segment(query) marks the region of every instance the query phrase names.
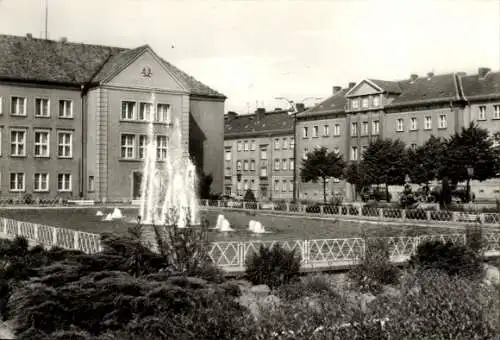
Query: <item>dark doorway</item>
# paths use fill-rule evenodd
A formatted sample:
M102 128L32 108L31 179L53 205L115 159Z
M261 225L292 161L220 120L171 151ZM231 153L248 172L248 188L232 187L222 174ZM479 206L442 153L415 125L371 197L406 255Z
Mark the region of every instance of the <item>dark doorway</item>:
M133 178L132 182L133 190L133 199L139 199L141 195L141 191L142 177L142 172L133 172Z

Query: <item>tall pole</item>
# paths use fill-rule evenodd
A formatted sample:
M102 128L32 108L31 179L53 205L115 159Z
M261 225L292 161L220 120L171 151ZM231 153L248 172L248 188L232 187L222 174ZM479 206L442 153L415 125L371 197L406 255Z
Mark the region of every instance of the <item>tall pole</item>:
M45 40L49 39L48 38L48 0L45 0Z

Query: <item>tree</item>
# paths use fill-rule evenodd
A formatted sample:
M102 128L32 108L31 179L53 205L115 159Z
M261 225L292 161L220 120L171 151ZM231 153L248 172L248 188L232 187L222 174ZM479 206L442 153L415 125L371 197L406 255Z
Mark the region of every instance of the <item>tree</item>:
M251 202L255 202L256 200L255 196L252 190L250 189L248 189L245 194L244 197L244 201Z
M329 153L326 147L321 147L307 154L307 158L302 161L302 166L300 171L300 175L303 181L316 183L321 178L323 185L324 204L327 202L326 195L326 183L329 178L341 178L343 175L345 164L341 155L333 151Z
M366 178L365 177L365 173L360 162L350 162L345 169L344 177L348 183L355 185L355 194L358 195L362 187L367 184Z
M447 143L445 158L446 174L454 185L460 182L466 181L469 188L471 178L482 181L495 177L499 170L499 166L495 149L493 145L493 139L489 137L488 131L479 127L472 122L467 128L463 127L461 131L456 133L450 137ZM473 168L473 175L469 176L467 168Z
M404 143L400 140L379 139L370 144L363 154L362 167L365 174L367 183L379 185L380 184L385 184L387 195L388 193L388 185L400 185L404 184L405 178L408 173L407 151Z
M444 167L444 158L446 150L446 141L438 137L432 135L423 145L414 150L409 149L407 154L408 162L408 173L413 183L427 183L435 179L442 178Z

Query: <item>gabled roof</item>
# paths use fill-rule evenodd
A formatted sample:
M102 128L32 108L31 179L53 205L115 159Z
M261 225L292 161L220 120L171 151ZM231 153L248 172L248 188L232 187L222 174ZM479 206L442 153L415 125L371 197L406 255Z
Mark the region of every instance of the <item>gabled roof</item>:
M418 105L421 104L443 102L455 100L460 100L459 92L457 84L456 74L444 74L442 75L435 75L431 77L419 78L412 80L397 81L401 89L401 94L396 97L390 104L385 105L385 107L394 107Z
M383 92L387 93L400 94L402 91L397 81L390 81L374 79L369 79L369 81L370 81L382 89Z
M297 118L316 116L323 115L337 114L341 114L345 113L345 108L347 100L345 96L349 89L342 89L334 94L330 97L309 109L297 114Z
M25 37L6 35L0 35L0 79L18 81L55 83L79 86L83 84L89 84L93 82L100 82L133 60L149 46L146 45L133 49L69 42L65 42ZM160 58L164 62L165 66L190 93L196 95L223 98L227 97L205 85L176 67Z
M500 72L489 72L485 77L481 77L478 75L468 75L459 77L463 90L463 94L467 100L483 100L487 99L500 98Z
M288 133L293 133L293 116L287 111L273 111L259 114L237 115L233 117L227 117L225 121L224 134L224 138L230 138L273 134Z

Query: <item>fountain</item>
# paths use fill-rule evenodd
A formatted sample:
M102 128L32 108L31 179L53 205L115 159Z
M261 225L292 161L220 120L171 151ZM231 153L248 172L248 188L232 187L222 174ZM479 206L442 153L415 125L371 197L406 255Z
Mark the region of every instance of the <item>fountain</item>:
M234 229L232 229L228 220L221 214L218 215L218 216L216 225L214 229L219 230L217 231L223 232L234 231Z
M120 209L116 208L114 208L113 212L111 214L111 218L114 219L118 219L123 218L123 215Z
M250 220L249 223L249 231L256 234L262 234L267 232L261 222L252 220Z
M96 216L103 216L104 215L102 211L100 211L100 210L96 212Z
M166 145L159 145L160 140L155 137L153 120L156 115L156 106L154 93L152 99L152 109L150 113L147 136L147 144L145 148L145 155L141 187L141 201L139 215L144 225L152 225L175 226L179 228L184 228L189 225L200 225L196 193L196 179L195 168L182 145L181 125L177 118L173 124ZM156 147L162 146L162 150Z

